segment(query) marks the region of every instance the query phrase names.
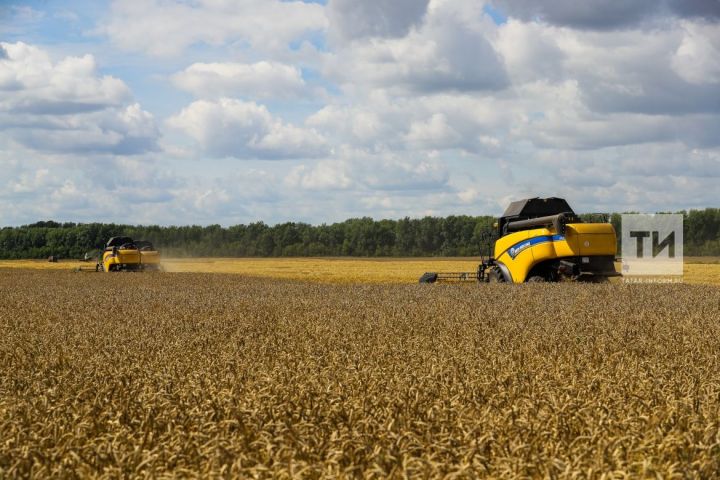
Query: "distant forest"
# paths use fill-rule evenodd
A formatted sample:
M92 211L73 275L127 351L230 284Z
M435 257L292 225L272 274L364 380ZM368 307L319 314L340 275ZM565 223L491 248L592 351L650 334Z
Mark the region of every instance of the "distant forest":
M45 221L18 227L5 227L0 230L0 259L43 258L53 255L62 258L80 258L103 247L109 237L122 235L153 242L166 256L227 257L332 256L470 256L487 255L494 217L486 216L450 216L445 218L427 217L418 219L376 220L369 218L350 219L343 222L319 226L290 222L270 226L261 222L225 227L218 225L202 226L137 226L94 223L82 224ZM684 255L720 255L720 208L685 211ZM620 235L620 214L605 215L588 214L580 216L586 221L611 221Z

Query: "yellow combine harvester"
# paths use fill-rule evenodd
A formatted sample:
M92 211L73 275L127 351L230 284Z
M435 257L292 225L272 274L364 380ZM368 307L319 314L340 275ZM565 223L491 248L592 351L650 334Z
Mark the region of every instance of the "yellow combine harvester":
M512 202L497 222L492 257L482 261L476 272L426 273L420 278L420 283L433 283L437 281L452 281L473 280L489 282L553 282L566 279L585 281L602 281L612 276L619 276L614 265L617 246L615 229L608 223L583 223L564 199L551 197L546 199L534 198Z
M129 271L160 270L160 254L149 241L134 241L129 237L112 237L107 243L105 249L100 253L96 267L96 271L114 272L115 271Z

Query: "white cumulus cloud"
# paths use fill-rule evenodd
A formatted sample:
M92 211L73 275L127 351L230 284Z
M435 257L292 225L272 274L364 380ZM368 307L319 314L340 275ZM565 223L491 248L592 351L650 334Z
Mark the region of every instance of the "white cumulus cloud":
M109 76L98 76L94 58L91 54L80 57L67 57L54 64L46 52L38 47L21 42L16 43L0 43L4 54L0 58L0 110L17 113L46 114L63 114L92 111L114 106L119 106L130 100L130 91L122 80Z
M191 45L201 44L220 46L238 42L248 42L254 49L274 51L284 49L294 40L315 31L321 31L326 28L327 20L321 5L296 1L264 0L199 0L190 2L179 0L113 0L108 18L96 31L108 36L111 41L123 49L146 52L153 55L177 55Z
M340 48L328 57L325 66L325 73L335 79L349 91L359 88L382 88L401 93L405 91L424 94L452 91L490 91L504 88L508 85L505 71L498 55L489 42L489 37L495 28L491 20L484 15L479 2L455 3L436 0L430 4L421 24L409 31L406 36L395 38L371 38L363 42L355 42Z
M288 98L300 96L306 88L300 69L296 67L275 62L263 61L251 64L246 64L233 62L217 63L194 63L172 77L173 83L179 88L189 92L199 98L233 97L252 98Z
M720 83L720 23L703 23L683 22L684 32L683 38L672 59L672 66L676 73L688 82L694 84Z
M30 149L61 153L103 153L134 154L155 150L159 134L152 115L133 101L129 88L119 79L98 73L93 56L67 57L54 63L47 52L36 46L18 42L0 44L4 53L0 60L0 126L6 136Z
M420 23L427 10L429 0L396 0L392 1L380 0L366 0L362 1L350 0L330 0L327 9L330 26L330 35L334 40L345 41L370 37L404 37L411 28Z
M170 126L181 131L193 139L202 151L212 156L221 157L276 159L316 157L327 152L327 146L324 138L314 130L288 124L272 116L265 106L230 98L222 98L216 101L199 100L192 103L167 121Z

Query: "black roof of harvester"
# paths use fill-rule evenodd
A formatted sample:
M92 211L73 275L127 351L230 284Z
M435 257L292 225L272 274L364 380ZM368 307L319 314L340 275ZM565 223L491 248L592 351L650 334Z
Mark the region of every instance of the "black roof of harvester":
M555 197L543 198L536 197L512 202L498 220L498 231L500 236L505 235L509 229L519 230L529 228L533 226L535 222L522 222L525 220L538 219L539 223L545 220L550 220L549 217L561 214L566 214L570 218L577 218L574 212L565 199Z
M132 243L134 243L133 242L132 238L124 236L119 236L117 237L111 237L108 241L106 245L106 248L118 246L116 247L119 247L125 244Z
M527 219L559 214L560 213L569 213L574 214L574 212L565 199L555 197L543 198L536 197L536 198L525 199L513 202L509 205L501 217L505 219Z

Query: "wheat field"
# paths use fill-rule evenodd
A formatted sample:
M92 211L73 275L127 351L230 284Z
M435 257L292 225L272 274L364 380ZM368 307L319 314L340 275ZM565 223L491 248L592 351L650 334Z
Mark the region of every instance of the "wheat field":
M711 478L720 470L720 288L698 285L559 284L458 286L327 284L204 273L86 274L57 271L0 269L0 478L97 477L456 478Z

